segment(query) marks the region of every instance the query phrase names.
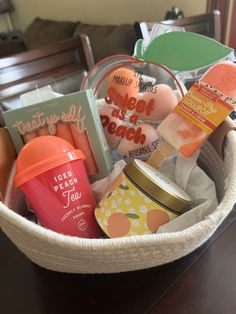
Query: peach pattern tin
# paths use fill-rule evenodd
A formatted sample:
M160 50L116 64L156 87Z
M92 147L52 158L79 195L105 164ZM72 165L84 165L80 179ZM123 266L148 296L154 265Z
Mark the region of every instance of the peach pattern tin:
M107 191L105 195L95 210L95 216L100 226L107 235L112 238L115 237L130 236L134 235L149 234L157 231L159 226L173 219L179 215L189 207L191 200L187 194L174 183L158 171L140 160L133 160L128 164Z

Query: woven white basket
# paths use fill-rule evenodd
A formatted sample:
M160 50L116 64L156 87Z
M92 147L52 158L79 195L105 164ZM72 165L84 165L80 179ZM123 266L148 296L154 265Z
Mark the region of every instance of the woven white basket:
M2 229L18 248L31 260L42 267L56 271L72 273L112 273L137 270L156 266L173 261L188 254L203 244L214 232L231 210L236 200L236 131L230 131L227 136L224 145L224 161L221 160L211 144L207 142L203 147L199 160L204 169L215 182L219 201L219 206L209 215L201 221L182 231L170 233L155 234L111 239L86 239L61 235L55 232L46 229L28 220L7 207L0 201L0 225ZM227 188L225 188L225 180L227 176Z

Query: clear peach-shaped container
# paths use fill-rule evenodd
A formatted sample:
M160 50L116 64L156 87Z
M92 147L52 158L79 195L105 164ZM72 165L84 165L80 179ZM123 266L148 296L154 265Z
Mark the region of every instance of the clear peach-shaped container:
M160 143L160 139L156 130L159 123L169 114L186 92L184 85L174 76L172 72L163 65L150 62L143 61L130 56L118 55L106 58L96 64L89 72L82 85L82 89L92 89L96 98L99 112L104 131L108 144L112 151L112 157L114 162L120 159L127 161L137 158L143 160L147 160Z

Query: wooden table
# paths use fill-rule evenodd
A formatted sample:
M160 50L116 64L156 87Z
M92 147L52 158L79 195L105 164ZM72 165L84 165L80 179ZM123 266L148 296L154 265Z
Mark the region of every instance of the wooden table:
M236 210L233 210L210 240L191 254L172 263L151 269L126 273L103 275L92 275L66 274L54 272L43 269L29 261L10 241L4 234L0 231L0 314L21 314L100 313L130 313L187 314L236 314Z

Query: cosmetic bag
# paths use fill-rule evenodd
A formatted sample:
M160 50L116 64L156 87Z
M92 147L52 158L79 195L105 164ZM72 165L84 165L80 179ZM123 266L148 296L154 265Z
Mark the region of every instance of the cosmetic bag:
M170 233L159 233L147 235L108 239L89 239L67 236L55 232L38 225L22 216L13 208L9 208L0 201L0 225L3 231L17 247L21 251L33 262L45 268L56 271L71 273L114 273L139 270L153 267L173 261L182 257L190 253L199 247L209 239L232 209L236 200L236 137L235 126L232 122L229 124L224 122L211 137L211 141L207 141L203 146L198 161L200 166L209 176L215 183L219 204L212 213L199 222L184 230ZM16 203L20 201L16 199Z

